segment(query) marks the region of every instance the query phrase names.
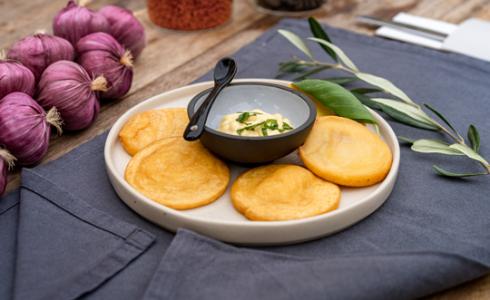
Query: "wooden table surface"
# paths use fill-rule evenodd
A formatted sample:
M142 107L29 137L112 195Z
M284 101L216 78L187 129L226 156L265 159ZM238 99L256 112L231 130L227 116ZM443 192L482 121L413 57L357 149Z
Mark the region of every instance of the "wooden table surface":
M135 74L131 91L120 101L102 105L100 113L94 125L84 131L52 139L49 151L42 164L55 159L76 147L109 129L118 117L131 107L153 95L188 84L211 69L219 58L233 53L256 38L279 21L279 17L273 17L257 12L248 0L235 0L232 20L226 24L212 30L192 32L183 32L168 30L156 27L149 20L145 7L146 0L94 0L87 6L96 9L105 4L115 4L131 9L146 27L148 45L135 66ZM470 17L475 17L490 20L490 0L329 0L327 4L315 15L318 19L331 25L372 35L372 29L356 24L354 17L361 14L389 18L398 12L404 11L417 15L458 23ZM0 0L0 49L7 49L13 41L39 30L51 31L51 22L56 12L66 4L67 0L32 0L26 1ZM435 295L430 299L490 299L490 276L483 278ZM19 171L10 176L8 190L12 190L19 185L20 180Z

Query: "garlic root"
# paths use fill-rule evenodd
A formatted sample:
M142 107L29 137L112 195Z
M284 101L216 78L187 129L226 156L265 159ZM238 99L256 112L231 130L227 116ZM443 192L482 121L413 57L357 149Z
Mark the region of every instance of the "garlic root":
M11 169L14 167L16 159L8 150L4 148L0 148L0 159L3 159L7 164L9 169Z
M59 136L63 135L62 134L62 127L63 122L59 112L56 108L57 107L52 107L48 112L46 116L46 121L51 125L55 127Z

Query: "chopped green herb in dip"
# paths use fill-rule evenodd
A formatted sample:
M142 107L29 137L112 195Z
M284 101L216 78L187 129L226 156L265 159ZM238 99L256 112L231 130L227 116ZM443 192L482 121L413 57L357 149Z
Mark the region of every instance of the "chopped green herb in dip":
M291 122L280 114L270 114L258 109L250 111L233 113L224 116L221 122L219 129L221 131L230 134L244 136L267 136L280 134L293 129Z

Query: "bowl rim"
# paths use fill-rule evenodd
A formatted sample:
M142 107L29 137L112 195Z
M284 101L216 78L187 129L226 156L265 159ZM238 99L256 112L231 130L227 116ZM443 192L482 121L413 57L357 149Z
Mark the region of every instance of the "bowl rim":
M267 86L283 90L294 94L306 104L309 110L309 113L307 118L300 126L296 127L289 131L284 133L268 136L246 136L234 135L222 132L206 125L205 126L205 131L207 132L225 139L245 141L261 141L283 139L293 136L311 127L316 119L317 115L316 107L312 100L307 96L299 91L298 91L286 86L282 86L278 84L253 81L243 81L239 82L234 82L226 86L254 85ZM195 95L189 102L187 106L187 112L189 120L195 112L195 104L201 97L213 89L209 88Z

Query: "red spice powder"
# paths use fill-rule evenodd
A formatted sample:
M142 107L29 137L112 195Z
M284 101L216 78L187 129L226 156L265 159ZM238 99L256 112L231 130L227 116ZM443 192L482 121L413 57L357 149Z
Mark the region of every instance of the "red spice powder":
M231 13L232 0L147 0L148 13L151 20L156 24L165 28L183 30L196 30L210 28L220 25L227 21L230 17Z

